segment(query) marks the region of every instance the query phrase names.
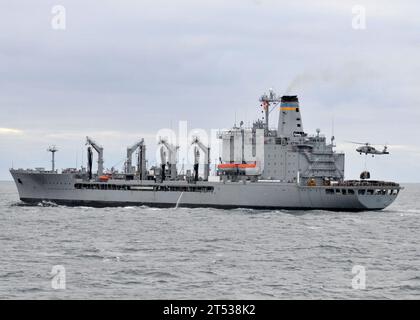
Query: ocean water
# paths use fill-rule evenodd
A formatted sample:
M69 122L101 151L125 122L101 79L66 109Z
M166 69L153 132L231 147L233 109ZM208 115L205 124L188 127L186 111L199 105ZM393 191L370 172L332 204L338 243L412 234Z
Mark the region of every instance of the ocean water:
M57 206L53 205L24 206L19 201L13 182L0 182L0 299L273 299L420 299L420 184L407 184L395 203L384 211L368 212L289 211L225 210L199 208L158 209L146 207L99 208ZM57 278L51 271L55 265L63 266L65 273L65 289L54 289ZM365 290L357 285L355 276L362 278L365 274ZM355 275L352 271L355 266L363 271Z

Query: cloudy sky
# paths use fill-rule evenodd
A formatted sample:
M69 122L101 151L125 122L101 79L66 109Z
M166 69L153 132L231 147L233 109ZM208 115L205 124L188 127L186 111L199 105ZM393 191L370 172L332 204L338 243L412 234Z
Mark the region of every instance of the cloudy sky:
M88 1L70 0L0 1L0 180L9 180L8 167L49 167L48 145L58 145L57 163L58 167L73 167L81 162L85 136L90 135L105 147L105 167L120 166L127 146L144 136L148 144L150 163L154 161L156 132L162 128L177 128L179 120L187 120L189 128L225 128L240 120L248 124L260 115L258 97L271 86L280 94L299 94L304 128L310 134L319 127L329 138L333 121L338 150L346 151L346 178L355 178L364 169L364 158L354 151L355 146L344 141L350 140L390 145L391 155L367 160L372 177L407 182L420 182L420 131L418 123L420 116L420 3L416 1L360 1L190 0ZM52 28L54 5L63 5L66 11L66 30ZM361 27L356 4L366 9L365 28L354 29L354 25ZM272 126L276 125L277 112L272 113Z

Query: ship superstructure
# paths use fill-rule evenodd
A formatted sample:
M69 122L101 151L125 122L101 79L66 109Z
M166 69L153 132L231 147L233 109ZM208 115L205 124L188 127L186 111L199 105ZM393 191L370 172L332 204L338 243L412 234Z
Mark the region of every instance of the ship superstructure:
M264 118L256 120L251 127L237 126L219 132L218 137L221 141L220 159L214 172L210 173L210 147L202 143L200 137L194 137L190 144L194 146L194 163L192 171L178 172L177 159L178 146L172 144L164 138L159 138L160 166L146 167L146 146L143 138L128 148L123 172L104 172L103 161L104 148L87 136L88 154L88 168L76 169L67 169L59 173L53 168L49 171L39 169L35 170L11 169L11 173L16 183L21 201L33 203L47 201L69 205L120 206L131 205L239 208L301 209L350 210L354 211L383 209L394 201L401 189L398 183L365 179L345 181L344 176L344 154L334 151L334 136L328 143L319 130L312 136L304 132L298 96L278 96L271 90L260 98ZM277 107L279 111L277 129L270 128L269 115ZM93 172L93 149L97 155L97 173ZM199 175L200 156L203 160L203 175ZM137 150L137 160L134 166L132 158Z

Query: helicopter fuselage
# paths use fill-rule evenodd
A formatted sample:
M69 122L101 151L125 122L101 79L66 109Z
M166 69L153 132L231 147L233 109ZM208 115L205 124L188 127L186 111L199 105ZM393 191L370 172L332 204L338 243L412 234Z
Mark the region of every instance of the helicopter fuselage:
M389 154L389 152L385 149L382 151L378 150L375 148L371 146L360 146L355 150L361 154L365 153L363 154L382 155Z

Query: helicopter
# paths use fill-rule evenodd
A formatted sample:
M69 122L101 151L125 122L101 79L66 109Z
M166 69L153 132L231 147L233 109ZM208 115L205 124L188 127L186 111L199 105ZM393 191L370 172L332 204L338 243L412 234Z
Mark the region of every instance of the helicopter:
M367 142L365 143L356 142L348 141L354 144L358 144L363 145L357 148L356 147L356 151L360 153L360 155L364 154L366 155L371 154L373 158L374 156L375 155L385 155L389 154L388 148L387 145L384 145L384 147L382 151L377 149Z

